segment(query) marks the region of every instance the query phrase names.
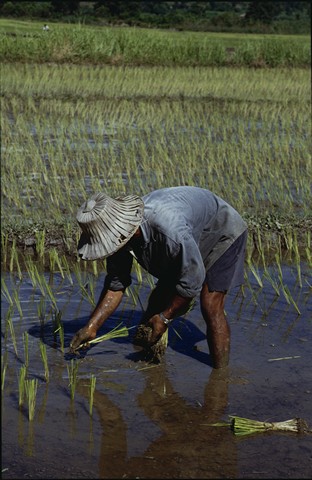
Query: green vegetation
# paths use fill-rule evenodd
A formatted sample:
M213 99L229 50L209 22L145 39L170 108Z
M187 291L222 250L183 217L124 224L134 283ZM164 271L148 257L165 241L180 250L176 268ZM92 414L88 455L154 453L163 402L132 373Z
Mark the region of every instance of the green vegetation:
M54 24L52 32L42 32L40 23L15 21L0 19L0 60L4 62L53 62L58 63L127 65L182 66L266 66L270 67L281 66L309 66L311 61L310 39L308 35L262 35L222 33L178 32L132 28L93 27L81 25Z
M36 398L38 386L38 379L26 379L25 382L25 391L26 397L28 401L28 415L29 421L33 421L35 413L36 402Z
M292 234L308 256L307 233L311 228L311 154L310 135L311 69L294 67L311 60L299 60L303 51L310 52L308 37L295 37L288 49L290 38L280 37L262 39L258 37L231 35L231 41L237 41L233 57L237 66L233 68L219 66L228 41L226 35L153 31L130 29L95 29L60 25L60 41L54 45L52 40L29 39L33 44L30 50L31 63L6 62L2 68L2 258L4 268L20 272L24 256L18 256L18 247L28 247L42 263L70 275L64 254L74 255L80 232L75 220L76 211L83 201L94 192L103 190L112 195L135 193L143 195L153 189L171 185L186 184L208 187L234 205L247 221L251 232L267 234L272 247L292 245ZM200 59L209 64L203 52L209 47L209 38L215 38L217 67L189 66ZM57 51L61 63L36 64L47 45ZM44 296L51 297L46 281L34 265L30 270ZM114 44L117 50L110 50L110 63L116 58L116 66L99 64L102 46L109 49ZM91 303L95 303L93 283L90 276L88 290L81 281L82 290ZM153 59L170 65L146 66L127 66L127 63L153 63ZM21 50L22 39L16 39L17 57L25 60L25 51ZM67 59L81 64L89 59L94 46L94 65L63 63ZM260 66L271 64L274 68L250 68L255 61ZM264 57L256 53L265 42ZM81 277L81 265L77 266L77 279ZM97 262L92 262L92 267L97 275ZM165 48L173 55L166 60ZM10 59L9 49L5 54L6 60ZM279 67L285 61L289 68ZM124 46L121 54L118 42ZM95 40L103 35L101 43Z
M95 389L96 385L96 377L93 373L90 378L90 382L89 399L89 415L92 416L93 412L94 394Z
M79 362L78 360L71 359L69 364L67 364L67 369L69 381L70 397L72 401L74 400L75 396L76 387L78 378L78 374Z

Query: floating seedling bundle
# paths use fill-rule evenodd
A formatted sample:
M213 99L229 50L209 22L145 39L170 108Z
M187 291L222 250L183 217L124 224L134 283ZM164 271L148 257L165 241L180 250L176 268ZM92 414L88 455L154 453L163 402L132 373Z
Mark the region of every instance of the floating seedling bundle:
M312 431L304 420L299 418L293 418L289 420L279 422L275 422L259 421L241 417L237 416L229 416L230 422L222 422L213 424L210 426L229 426L235 435L240 436L262 433L269 432L282 432L305 433L312 433Z

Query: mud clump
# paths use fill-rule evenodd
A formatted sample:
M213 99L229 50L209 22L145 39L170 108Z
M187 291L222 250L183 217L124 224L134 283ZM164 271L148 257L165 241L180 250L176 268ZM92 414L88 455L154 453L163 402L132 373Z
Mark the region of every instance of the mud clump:
M134 338L133 342L135 345L140 346L144 349L145 355L145 360L150 363L160 363L160 362L166 351L167 345L166 336L164 333L162 336L154 345L151 345L152 329L151 327L144 325L139 325Z

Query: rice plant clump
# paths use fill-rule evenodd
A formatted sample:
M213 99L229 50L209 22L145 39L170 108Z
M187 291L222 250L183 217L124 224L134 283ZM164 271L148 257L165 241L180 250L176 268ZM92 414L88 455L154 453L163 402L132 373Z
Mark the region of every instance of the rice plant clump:
M29 380L25 380L25 390L26 396L28 400L28 411L29 421L33 421L35 413L36 399L38 384L38 379L27 379Z

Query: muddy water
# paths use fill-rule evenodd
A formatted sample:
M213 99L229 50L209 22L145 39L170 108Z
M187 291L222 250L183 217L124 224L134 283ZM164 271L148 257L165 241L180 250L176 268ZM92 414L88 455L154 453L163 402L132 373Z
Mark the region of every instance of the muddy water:
M169 332L169 344L164 361L156 366L145 363L138 348L131 344L132 328L129 337L106 341L94 346L78 359L78 379L73 402L70 397L67 365L71 364L67 352L70 340L75 331L86 322L92 306L82 295L78 283L58 274L50 276L51 286L64 328L65 348L62 352L50 298L44 298L39 288L34 289L27 275L20 281L13 276L3 275L10 292L17 290L22 310L22 318L14 307L12 318L16 340L17 356L7 324L8 301L2 297L2 365L7 364L2 400L2 477L10 479L31 478L270 478L312 478L312 436L292 433L270 433L237 438L228 427L214 427L211 423L228 420L228 415L237 415L258 420L279 421L300 417L312 425L312 386L311 349L312 335L311 279L308 266L302 264L302 287L298 284L297 269L283 265L283 280L300 311L301 315L281 291L279 297L266 279L261 289L252 273L248 272L248 282L244 290L234 290L228 296L226 309L232 333L232 348L229 368L221 371L212 370L198 303L187 316L176 320ZM38 378L35 419L29 423L27 405L18 408L18 375L25 358L23 339L24 331L29 334L29 357L28 378ZM135 289L141 299L135 305L131 296L126 297L115 315L108 320L100 333L106 332L121 322L130 327L137 324L151 288L145 278L142 287ZM46 383L39 347L40 339L46 344L51 379ZM96 376L93 415L89 415L89 387L91 373ZM104 277L103 273L96 279L95 298L99 295Z

